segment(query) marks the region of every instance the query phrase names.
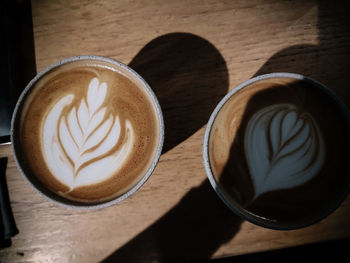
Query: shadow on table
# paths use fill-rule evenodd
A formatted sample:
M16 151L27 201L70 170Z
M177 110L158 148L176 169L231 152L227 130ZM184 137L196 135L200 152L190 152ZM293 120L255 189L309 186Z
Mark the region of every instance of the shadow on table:
M211 113L217 104L227 92L229 87L227 67L225 61L217 49L210 43L206 40L198 36L187 33L171 33L157 38L148 43L134 58L129 65L139 73L149 84L155 93L160 103L163 113L165 125L165 139L163 149L163 153L165 153L192 135L206 124Z
M129 65L143 76L155 91L163 110L166 127L165 153L190 136L206 123L212 110L228 89L227 69L224 60L215 48L205 40L193 35L181 33L176 33L159 37L148 44L135 58ZM171 210L152 225L129 242L106 258L103 262L182 262L187 260L209 259L218 248L227 241L231 240L240 228L241 220L225 207L211 188L209 183L206 179L199 187L193 189ZM350 97L345 97L348 86L348 77L350 73L350 53L348 49L350 36L343 33L349 31L349 7L345 2L334 4L324 1L319 1L318 29L319 33L319 45L297 45L282 50L274 55L259 69L255 75L273 72L294 72L319 80L336 92L346 105L350 105ZM297 5L303 5L302 1Z
M350 19L349 15L350 9L350 5L348 1L338 1L336 6L329 1L318 1L318 20L317 24L318 32L318 45L301 44L288 47L276 53L258 70L254 76L275 72L288 72L301 74L314 79L324 84L338 95L348 107L350 104L350 98L348 94L350 69L350 54L349 50L350 40L350 35L344 32L350 32Z
M305 262L315 262L315 255L317 255L317 258L322 258L323 261L334 261L335 257L339 259L348 257L348 249L347 249L350 239L342 239L340 240L336 240L317 243L300 246L269 251L231 257L210 260L211 263L243 263L245 262L250 263L273 262L277 262L292 263L300 261L301 256Z
M200 186L189 191L185 196L173 209L147 229L141 233L132 240L101 262L183 262L184 260L207 259L215 252L220 245L230 240L238 231L240 226L241 220L230 211L217 196L206 179Z

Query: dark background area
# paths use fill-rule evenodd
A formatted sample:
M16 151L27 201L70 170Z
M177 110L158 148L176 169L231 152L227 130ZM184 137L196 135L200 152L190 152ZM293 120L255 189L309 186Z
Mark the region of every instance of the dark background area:
M34 47L31 7L30 1L13 0L3 0L0 6L0 48L2 52L2 58L0 62L0 76L2 83L0 86L0 143L10 142L10 124L13 110L19 96L26 85L35 75L36 71Z

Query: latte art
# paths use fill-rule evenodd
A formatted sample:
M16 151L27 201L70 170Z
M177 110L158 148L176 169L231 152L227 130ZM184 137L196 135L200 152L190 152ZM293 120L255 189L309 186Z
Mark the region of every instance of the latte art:
M246 157L250 173L254 183L255 191L255 198L261 194L270 191L298 186L308 181L318 173L322 167L325 159L325 147L321 132L317 124L310 114L304 112L299 115L295 106L287 104L279 104L270 106L262 109L253 115L249 122L246 130L244 144Z
M123 200L140 188L151 174L159 158L163 141L163 124L161 112L156 98L147 83L131 69L122 63L107 58L91 56L79 56L58 62L39 74L27 87L19 102L19 106L13 122L13 145L19 165L23 169L25 177L40 192L51 199L68 205L92 207L111 204Z
M106 107L101 107L106 97L108 88L106 83L99 83L98 78L92 79L88 88L86 98L82 98L78 108L74 106L68 114L68 116L64 116L62 112L65 107L71 104L74 97L73 94L66 95L56 103L47 116L43 128L43 138L42 145L46 161L50 170L57 180L69 187L71 191L76 187L95 184L107 179L114 174L123 164L132 150L134 138L134 133L130 122L126 121L125 130L125 138L117 150L112 150L120 140L121 130L120 119L116 116L106 116Z

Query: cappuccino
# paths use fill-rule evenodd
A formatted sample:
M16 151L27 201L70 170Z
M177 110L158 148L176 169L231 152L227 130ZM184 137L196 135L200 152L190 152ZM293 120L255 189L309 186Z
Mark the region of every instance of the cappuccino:
M105 59L90 59L86 58L69 61L52 68L35 81L22 99L22 103L18 110L14 124L16 145L14 145L19 164L26 174L33 176L45 187L54 193L69 200L86 203L101 203L123 195L136 185L152 167L154 160L159 158L159 149L162 139L160 134L161 122L158 105L150 91L145 88L142 82L131 72Z
M239 215L257 224L278 229L290 229L309 225L329 214L345 197L349 190L350 180L350 170L347 165L350 147L349 132L349 116L346 108L330 91L318 84L299 75L280 73L272 77L268 75L245 85L232 92L212 117L212 122L206 133L207 145L207 173L221 198Z

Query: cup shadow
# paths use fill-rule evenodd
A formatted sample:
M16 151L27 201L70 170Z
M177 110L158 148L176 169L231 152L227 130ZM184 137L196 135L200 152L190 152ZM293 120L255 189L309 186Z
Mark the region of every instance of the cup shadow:
M279 51L269 58L266 62L254 75L254 77L259 75L276 72L286 72L297 73L316 80L322 83L338 95L338 96L349 108L350 104L350 98L347 94L349 80L348 79L350 71L350 60L349 43L350 39L349 35L343 33L349 31L350 25L350 20L348 14L350 11L350 6L347 1L339 1L336 6L332 5L329 1L318 0L318 19L317 23L318 35L318 45L302 44L294 45Z
M187 33L171 33L157 38L148 43L134 58L128 65L142 76L154 91L158 99L163 112L165 127L165 139L163 149L163 153L165 153L192 135L205 125L211 113L217 104L227 92L229 87L228 78L228 74L225 60L214 46L206 40L198 36Z

